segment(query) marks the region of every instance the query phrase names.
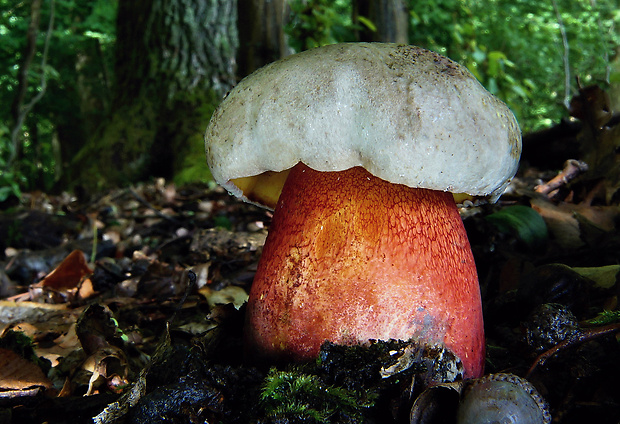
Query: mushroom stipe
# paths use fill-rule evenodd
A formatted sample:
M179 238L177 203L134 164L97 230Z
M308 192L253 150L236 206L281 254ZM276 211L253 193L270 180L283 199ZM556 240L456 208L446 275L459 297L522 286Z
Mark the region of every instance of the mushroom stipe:
M246 326L246 345L250 354L274 359L311 360L318 354L321 344L326 340L341 344L365 343L369 340L410 339L446 346L462 360L466 377L477 377L483 374L484 344L482 312L476 268L464 227L451 193L413 188L384 181L359 167L337 172L318 172L299 162L290 172L276 207L272 223L250 294Z

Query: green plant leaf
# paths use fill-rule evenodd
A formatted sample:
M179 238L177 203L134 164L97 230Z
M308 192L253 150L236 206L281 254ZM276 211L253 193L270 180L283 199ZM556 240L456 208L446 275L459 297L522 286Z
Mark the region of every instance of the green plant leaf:
M597 287L608 289L615 285L620 277L620 265L606 265L608 266L594 267L577 267L571 268L576 272L582 276L594 281Z
M375 31L376 33L377 29L373 22L367 18L362 16L358 16L357 18L360 23L361 23L374 33Z
M512 234L529 248L539 248L545 245L548 238L548 233L546 224L540 214L530 207L522 205L515 205L503 209L486 217L487 221L494 225L500 232Z

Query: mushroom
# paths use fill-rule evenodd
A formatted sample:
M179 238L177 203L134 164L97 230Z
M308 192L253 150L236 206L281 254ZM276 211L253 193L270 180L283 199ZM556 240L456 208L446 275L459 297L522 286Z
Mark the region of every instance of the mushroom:
M321 47L287 57L262 68L240 82L223 101L213 115L205 135L207 161L215 180L239 198L274 209L273 219L249 296L245 333L247 352L266 359L307 360L316 356L324 340L342 344L364 343L369 340L412 339L448 348L462 360L466 378L482 375L484 362L484 332L479 287L474 258L452 193L496 201L516 172L522 144L518 124L507 106L486 91L464 67L434 52L412 46L377 43L348 43Z

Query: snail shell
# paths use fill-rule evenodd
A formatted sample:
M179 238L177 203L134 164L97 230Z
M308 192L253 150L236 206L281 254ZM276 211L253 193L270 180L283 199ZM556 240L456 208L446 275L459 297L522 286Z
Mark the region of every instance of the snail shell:
M505 424L548 424L552 421L547 405L542 397L528 381L514 375L501 373L497 374L491 374L479 379L474 380L465 391L459 406L457 414L457 424L464 424L475 423L480 424L490 424L494 423Z

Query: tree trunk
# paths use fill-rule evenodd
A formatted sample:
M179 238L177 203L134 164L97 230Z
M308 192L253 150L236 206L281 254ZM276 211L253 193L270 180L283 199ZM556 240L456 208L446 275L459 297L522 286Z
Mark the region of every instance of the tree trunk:
M357 39L360 41L373 42L391 42L404 44L408 44L408 35L409 15L404 0L354 0L353 5L353 21L359 24L362 29L357 32ZM374 25L377 31L373 31L360 23L358 16L367 17Z
M236 0L208 0L197 2L188 0L119 1L117 21L117 47L115 70L115 88L109 119L95 134L76 158L73 165L81 168L79 182L87 187L98 187L133 182L155 176L171 177L195 167L194 176L201 173L206 174L202 136L211 114L223 95L234 85L234 65L238 42L236 31Z
M239 42L238 65L237 75L241 78L249 74L264 65L284 57L291 53L284 30L290 12L287 0L241 0L238 4L238 24Z

